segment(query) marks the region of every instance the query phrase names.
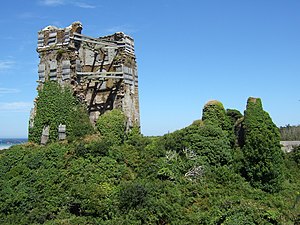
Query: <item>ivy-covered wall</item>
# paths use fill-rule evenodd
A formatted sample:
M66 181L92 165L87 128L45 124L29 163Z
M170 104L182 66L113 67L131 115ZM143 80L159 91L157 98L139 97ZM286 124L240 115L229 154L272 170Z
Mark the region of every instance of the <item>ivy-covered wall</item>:
M59 124L66 124L66 133L68 139L72 139L86 135L94 132L94 129L91 124L87 113L85 109L76 99L72 94L72 90L67 87L61 87L57 82L51 81L46 81L44 84L42 89L38 91L38 96L36 104L36 114L34 120L34 124L32 128L29 128L29 140L36 143L40 143L43 127L49 125L50 129L49 136L49 142L53 141L58 140L58 128Z
M228 130L230 127L230 122L228 117L227 117L225 109L222 103L216 100L212 100L207 103L206 104L203 109L202 118L202 120L205 124L210 125L217 126L223 129L224 130Z
M226 132L232 146L234 146L236 138L234 134L234 131L230 115L228 115L222 103L216 100L212 100L207 103L206 104L203 109L202 118L203 123L206 125L214 126L220 128L224 131Z
M244 157L243 170L243 174L253 187L257 187L265 191L271 192L275 192L279 191L282 185L283 173L283 153L280 146L280 134L278 129L267 112L263 110L261 99L250 97L248 100L243 122L242 123L243 135L244 135L243 139L244 145L242 149Z

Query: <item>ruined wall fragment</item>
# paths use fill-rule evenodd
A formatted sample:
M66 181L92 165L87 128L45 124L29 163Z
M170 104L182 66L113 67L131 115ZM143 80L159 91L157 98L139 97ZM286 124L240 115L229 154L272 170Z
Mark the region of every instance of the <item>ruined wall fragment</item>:
M38 43L37 50L40 60L38 67L38 89L43 88L43 83L48 80L57 82L63 86L69 85L73 90L75 95L80 101L86 105L91 122L95 124L99 116L108 111L116 108L122 110L127 118L127 128L140 124L138 90L138 78L136 60L134 49L134 40L129 36L121 32L106 36L97 38L90 37L81 34L82 26L81 22L74 22L69 27L63 28L59 28L52 26L48 26L38 32ZM34 126L34 120L35 110L32 110L30 126Z

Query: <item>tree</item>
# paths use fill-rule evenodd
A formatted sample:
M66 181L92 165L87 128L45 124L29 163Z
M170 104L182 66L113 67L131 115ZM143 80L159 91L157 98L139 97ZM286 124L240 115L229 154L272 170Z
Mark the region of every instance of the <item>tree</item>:
M277 192L280 188L283 175L283 154L280 145L280 137L279 130L272 121L268 113L263 110L262 104L260 98L249 98L245 112L244 120L242 126L244 130L244 145L242 149L244 157L244 163L243 174L252 186L256 187L268 192Z

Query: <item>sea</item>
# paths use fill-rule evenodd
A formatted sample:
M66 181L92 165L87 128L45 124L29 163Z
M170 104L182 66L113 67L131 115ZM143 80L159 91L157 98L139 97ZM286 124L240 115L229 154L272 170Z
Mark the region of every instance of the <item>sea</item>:
M25 143L29 140L26 138L0 138L0 150L7 149L12 146L15 145Z

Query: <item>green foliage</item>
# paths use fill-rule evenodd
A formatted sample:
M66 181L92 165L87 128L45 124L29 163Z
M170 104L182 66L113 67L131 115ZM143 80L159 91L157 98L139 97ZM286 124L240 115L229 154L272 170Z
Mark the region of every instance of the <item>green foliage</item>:
M71 91L68 87L63 88L56 82L48 81L44 83L43 89L39 90L37 103L36 106L36 115L34 119L34 127L29 129L29 140L36 143L40 143L42 131L45 126L50 125L49 142L58 140L58 128L59 124L65 124L67 131L66 130L67 136L70 140L95 132L90 122L86 111L82 105L80 105L73 96Z
M226 132L221 129L221 128L209 125L205 126L191 126L186 129L185 143L187 147L195 152L202 160L206 162L210 165L217 166L225 165L230 163L232 159L232 150L230 147L230 143Z
M123 143L125 137L126 121L125 115L124 115L122 111L117 109L113 109L113 110L105 112L103 115L98 118L97 123L96 125L101 135L106 138L110 140L111 144L118 144L116 145Z
M244 156L244 166L243 171L244 175L254 187L257 187L269 192L276 192L280 189L282 181L283 171L282 164L283 166L283 157L280 145L280 137L278 129L272 121L268 113L263 110L261 101L260 99L248 98L247 107L245 113L243 125L244 131L244 142L245 144L242 149Z
M77 217L99 217L99 219L108 219L114 211L117 206L117 201L118 191L117 186L128 171L125 165L117 163L117 161L110 157L96 156L84 158L74 156L74 146L70 145L55 144L51 144L46 147L38 147L28 148L16 146L1 155L0 162L0 175L1 179L0 186L0 220L1 224L17 224L38 224L53 220L62 222L67 218L68 220ZM75 221L86 221L81 219Z
M210 101L204 106L202 114L202 120L204 123L205 124L219 127L223 129L224 130L228 131L232 129L232 126L230 125L230 121L227 115L223 105L221 102L214 100L215 101Z
M234 134L234 125L232 121L234 117L238 117L238 113L235 110L233 113L233 110L225 111L225 109L222 103L218 101L214 100L210 101L204 106L202 116L202 120L206 125L215 126L220 128L227 133L230 143L231 146L234 146L236 141L236 137ZM237 114L237 115L233 115L233 114Z
M90 121L88 116L87 111L84 106L77 102L76 101L73 96L73 101L75 102L76 106L71 109L71 107L68 113L67 122L68 123L70 128L69 127L70 133L68 139L73 140L79 137L83 137L86 135L95 133L94 127L92 125ZM68 127L67 129L67 134L68 132Z
M0 224L141 224L235 224L299 224L300 200L300 168L297 164L297 149L284 158L285 174L281 190L276 193L263 192L252 181L248 182L249 176L241 176L240 169L251 166L250 161L259 164L263 170L257 183L263 185L263 189L272 192L275 185L264 168L273 169L277 154L274 150L277 145L268 141L268 148L262 144L262 135L258 131L264 132L268 139L277 140L278 135L267 114L255 105L247 108L243 126L246 138L244 148L233 148L229 143L228 131L224 130L219 126L200 122L161 137L143 137L137 128L126 134L109 133L110 129L106 127L107 134L100 137L94 135L68 143L62 142L51 143L46 146L31 144L15 146L7 150L0 151ZM118 132L121 126L114 126ZM118 139L117 144L111 142Z
M191 125L188 127L170 134L164 135L164 145L166 150L170 150L175 151L181 154L184 154L184 150L188 150L193 152L202 163L206 163L212 166L218 166L227 164L231 162L232 158L232 150L230 147L230 143L226 132L219 127L211 125Z
M186 152L177 152L169 150L164 150L165 137L137 141L134 145L126 144L112 146L100 139L72 144L54 143L44 147L36 146L15 146L10 149L0 153L0 224L192 224L291 224L297 221L300 204L296 201L298 197L297 192L300 188L300 175L298 167L290 167L289 181L285 185L285 190L276 194L268 194L252 187L238 174L233 170L231 165L205 166L205 173L198 179L189 180L184 175L189 169L201 161L194 158L187 158ZM199 133L211 137L210 141L215 142L218 133L223 132L218 128L209 126L205 128L192 126L184 129L184 140L196 144Z
M120 207L122 211L127 212L131 209L135 209L138 207L142 207L146 200L147 196L147 191L145 187L141 184L136 182L132 183L131 182L129 183L125 183L121 185L119 195L119 199Z
M108 155L108 154L110 147L111 142L107 139L99 139L88 143L79 143L75 148L75 152L76 156L84 157L95 156L104 156Z
M128 144L136 147L140 149L143 149L149 142L148 138L146 138L142 135L140 131L140 127L136 126L134 126L128 131L127 131L125 139L126 144Z
M300 166L300 146L293 148L293 151L290 153L289 153L292 159Z
M159 179L165 180L169 179L167 180L174 180L174 176L175 178L174 174L171 169L164 167L160 169L157 174Z
M232 127L234 126L239 119L243 117L244 116L240 113L241 112L235 109L227 109L226 112L227 117L229 117L230 123Z

